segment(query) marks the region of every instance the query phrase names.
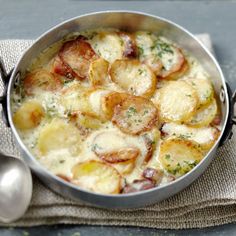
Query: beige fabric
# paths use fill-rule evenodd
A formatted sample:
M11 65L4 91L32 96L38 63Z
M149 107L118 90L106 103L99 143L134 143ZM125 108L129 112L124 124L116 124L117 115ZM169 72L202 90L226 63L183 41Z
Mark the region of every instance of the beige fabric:
M143 208L131 210L130 209L122 210L109 210L87 206L80 202L75 202L61 197L42 185L36 177L34 177L34 187L32 201L30 206L24 217L18 221L8 226L31 226L35 225L63 223L70 224L116 225L139 226L157 228L190 228L212 226L236 221L236 144L236 136L234 135L230 141L223 147L219 149L214 161L203 175L189 187L180 193L160 203ZM33 42L29 40L5 40L0 42L0 54L6 64L8 70L13 67L21 53ZM19 156L19 151L15 143L10 129L6 128L2 121L0 123L0 150ZM208 35L202 35L201 38L205 42L208 47L211 47L210 39Z

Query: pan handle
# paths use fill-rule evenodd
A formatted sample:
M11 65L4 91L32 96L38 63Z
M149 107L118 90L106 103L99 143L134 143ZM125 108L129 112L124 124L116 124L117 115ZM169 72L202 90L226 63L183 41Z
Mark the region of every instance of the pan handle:
M6 71L2 58L0 58L0 73L4 88L3 92L0 97L0 103L2 106L2 117L5 124L9 127L10 127L8 118L7 113L7 89L9 81L10 78L12 73L13 69L8 73Z
M229 98L229 114L228 116L226 125L225 130L220 141L220 146L224 145L227 140L231 139L232 135L233 135L233 130L232 132L233 125L236 125L236 114L234 114L234 106L236 102L236 89L233 93L230 87L226 81L226 85Z

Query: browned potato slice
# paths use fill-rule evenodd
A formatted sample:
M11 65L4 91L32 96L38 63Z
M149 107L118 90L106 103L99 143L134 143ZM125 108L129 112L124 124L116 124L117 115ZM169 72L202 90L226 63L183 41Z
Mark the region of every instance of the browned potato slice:
M100 86L105 84L108 83L108 71L109 63L105 60L102 58L100 58L95 60L90 63L89 72L89 79L92 85L95 86Z
M114 111L114 108L131 95L128 94L126 93L110 92L112 93L109 93L102 98L102 109L105 114L107 118L107 119L111 119L113 115Z
M31 100L22 104L18 109L13 116L13 121L17 128L24 130L33 128L39 125L40 122L44 115L44 110L42 106L39 102L32 100Z
M151 48L152 52L152 54L156 55L156 57L160 59L162 63L162 69L160 73L158 74L164 79L175 79L179 77L179 71L181 75L187 68L187 62L181 50L169 42L160 37L158 38L153 43L153 44Z
M156 76L157 76L161 73L163 66L163 65L160 59L156 57L157 56L151 54L151 55L148 56L143 62L149 66Z
M122 89L126 90L129 93L138 96L150 97L154 92L156 88L156 86L157 80L155 75L149 67L145 64L140 63L138 60L127 60L123 59L125 60L116 60L111 66L110 70L110 74L112 81L119 85Z
M177 79L187 71L189 66L181 50L174 45L172 43L161 37L157 37L155 34L147 32L136 32L136 38L137 46L139 50L139 56L140 60L148 64L151 68L155 74L163 79Z
M162 142L160 149L160 154L159 159L163 167L170 173L176 176L180 176L183 175L188 172L200 162L203 157L203 155L201 151L197 148L197 144L188 140L174 139L169 139Z
M156 125L158 117L157 109L155 107L152 102L144 98L140 97L130 97L126 99L125 99L121 104L115 107L114 114L112 118L112 121L122 132L134 135L137 135L141 133L149 130Z
M188 120L195 112L198 106L198 97L195 90L187 83L183 81L173 81L168 84L162 88L161 87L160 92L159 101L157 101L160 113L160 115L163 121L167 121L182 122Z
M197 111L193 116L192 118L185 122L185 123L191 126L196 127L200 127L207 126L213 121L217 114L218 109L217 108L217 104L215 99L213 98L212 102L211 103L201 107L201 108L197 110Z
M76 165L72 168L73 178L73 182L81 187L97 193L108 194L117 194L120 192L121 184L121 177L117 170L111 166L107 164L93 160L91 161L87 161Z
M59 52L59 57L65 67L70 69L70 71L74 72L69 74L74 75L75 75L77 80L82 80L88 77L88 75L90 64L93 60L97 59L98 57L97 55L88 42L86 38L80 35L74 40L68 41L64 43ZM66 72L65 76L67 76L67 71L69 70L65 70Z
M196 89L199 100L199 106L206 105L204 104L209 104L214 98L214 91L213 87L211 83L208 79L204 79L188 78L190 79L186 79L186 82L190 84L194 89Z
M100 158L107 162L111 163L124 162L133 159L135 160L139 154L139 150L136 148L127 148L119 150L113 152L100 154L96 153Z
M195 128L184 125L177 124L173 123L165 123L162 128L162 132L167 138L169 137L173 137L185 140L185 139L194 141L194 142L198 143L203 150L207 150L211 148L211 147L215 142L219 135L219 130L214 127L209 127Z
M41 90L54 91L60 89L62 86L60 79L59 79L53 74L46 70L42 69L41 70L37 70L27 75L23 81L23 85L25 90L28 95L30 95L34 94L36 90Z
M37 146L39 150L42 155L46 155L51 151L59 150L64 149L69 149L71 153L72 154L76 154L80 151L81 138L80 134L77 128L72 124L67 122L67 121L60 119L53 119L52 121L44 126L41 131L38 138Z

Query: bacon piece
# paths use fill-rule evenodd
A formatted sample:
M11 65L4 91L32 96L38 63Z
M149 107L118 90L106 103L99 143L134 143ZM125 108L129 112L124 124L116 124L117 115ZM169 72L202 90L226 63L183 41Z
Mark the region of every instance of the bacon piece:
M90 64L93 60L97 59L98 57L94 51L89 43L87 42L85 37L81 36L80 36L73 40L65 42L59 52L59 57L62 63L62 72L64 71L66 72L65 77L67 73L67 72L77 79L82 80L87 78L88 76Z
M122 33L119 33L119 35L123 41L124 43L124 47L123 56L129 58L133 58L137 57L138 52L137 51L137 47L134 36L130 34L124 32L120 32Z
M126 194L127 193L131 193L145 190L150 189L155 187L155 185L154 181L147 179L136 179L138 180L134 180L133 183L129 184L126 185L123 189L122 193Z

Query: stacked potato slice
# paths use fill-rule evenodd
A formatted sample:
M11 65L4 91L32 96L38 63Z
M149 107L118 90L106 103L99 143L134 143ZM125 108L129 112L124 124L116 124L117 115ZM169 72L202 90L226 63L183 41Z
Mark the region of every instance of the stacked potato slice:
M93 31L86 31L61 43L59 51L48 58L33 71L27 74L19 87L25 92L17 106L14 113L14 123L28 143L35 142L31 147L32 151L43 164L56 175L85 189L99 193L112 194L127 193L149 189L163 183L172 181L176 178L187 173L201 161L205 154L214 144L219 134L218 126L220 121L219 111L212 84L207 77L191 77L191 71L196 70L184 51L164 37L160 37L150 32L139 32L131 33L102 29Z

